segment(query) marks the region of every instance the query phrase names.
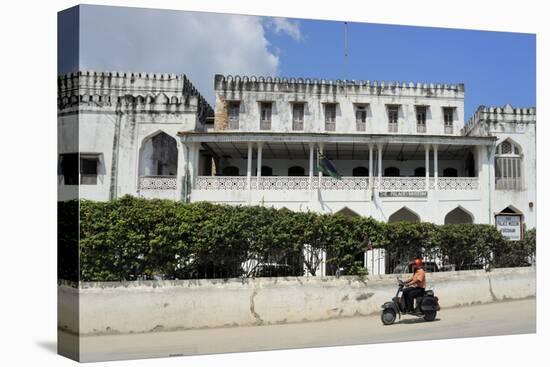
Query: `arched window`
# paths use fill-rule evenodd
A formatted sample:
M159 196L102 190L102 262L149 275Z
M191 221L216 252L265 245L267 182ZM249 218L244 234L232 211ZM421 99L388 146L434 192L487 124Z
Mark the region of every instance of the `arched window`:
M425 167L417 167L414 171L414 176L417 177L424 177L426 175L426 171Z
M222 169L222 172L223 176L239 176L239 168L235 166L227 166Z
M288 169L288 176L305 176L305 170L303 167L299 166L293 166Z
M473 222L473 218L471 214L462 208L462 207L459 206L452 210L445 216L444 221L445 224L472 224Z
M402 207L402 208L392 214L388 219L389 223L406 221L404 222L420 222L420 217L414 212L406 207Z
M521 190L521 151L519 146L509 140L505 140L497 146L495 154L495 181L496 189L505 190Z
M262 166L261 169L261 176L273 176L273 171L271 167L267 166Z
M399 177L400 175L400 171L398 168L394 167L389 167L384 170L384 176L391 177Z
M358 167L353 168L352 172L352 176L357 177L365 177L369 176L369 172L368 168L362 166L358 166Z
M458 177L458 171L454 168L450 167L443 169L443 177Z
M140 151L140 176L176 176L177 172L178 152L176 140L171 136L163 132L159 132L159 133L145 140Z

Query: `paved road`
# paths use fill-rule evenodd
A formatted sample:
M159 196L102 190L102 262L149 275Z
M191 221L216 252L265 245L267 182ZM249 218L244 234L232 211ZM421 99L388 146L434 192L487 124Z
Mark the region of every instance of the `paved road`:
M513 301L442 310L435 321L429 322L408 315L392 326L383 326L378 316L343 318L326 321L279 325L194 330L140 334L83 337L81 341L82 361L91 361L170 356L277 349L345 345L463 337L534 333L536 329L535 299Z

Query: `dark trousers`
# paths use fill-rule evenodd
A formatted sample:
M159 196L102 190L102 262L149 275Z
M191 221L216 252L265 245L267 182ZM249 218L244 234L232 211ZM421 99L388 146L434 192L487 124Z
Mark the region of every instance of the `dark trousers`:
M420 296L424 295L424 288L408 287L403 290L403 295L405 302L405 312L412 312L413 310L413 306L414 298Z

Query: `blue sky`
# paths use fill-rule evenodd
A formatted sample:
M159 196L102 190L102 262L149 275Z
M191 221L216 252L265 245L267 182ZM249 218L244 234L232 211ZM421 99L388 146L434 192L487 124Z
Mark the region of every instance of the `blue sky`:
M79 10L60 14L59 50L58 73L72 72L79 68L101 71L123 71L185 73L212 104L214 103L213 82L215 73L230 74L366 80L447 83L465 83L465 120L469 118L479 105L503 105L507 103L520 107L535 106L535 35L358 23L347 23L348 58L346 63L344 56L344 23L340 22L248 16L101 6L80 6ZM79 48L79 61L75 62L75 48ZM79 28L78 47L75 35ZM73 20L78 13L79 23Z

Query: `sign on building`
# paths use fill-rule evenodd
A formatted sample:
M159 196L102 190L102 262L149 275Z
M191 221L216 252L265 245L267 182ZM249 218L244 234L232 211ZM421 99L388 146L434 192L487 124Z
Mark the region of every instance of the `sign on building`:
M422 198L427 197L428 194L427 191L380 191L379 193L379 197L420 197Z
M496 215L496 228L500 231L503 236L509 240L513 240L516 241L521 239L521 216L517 215Z

